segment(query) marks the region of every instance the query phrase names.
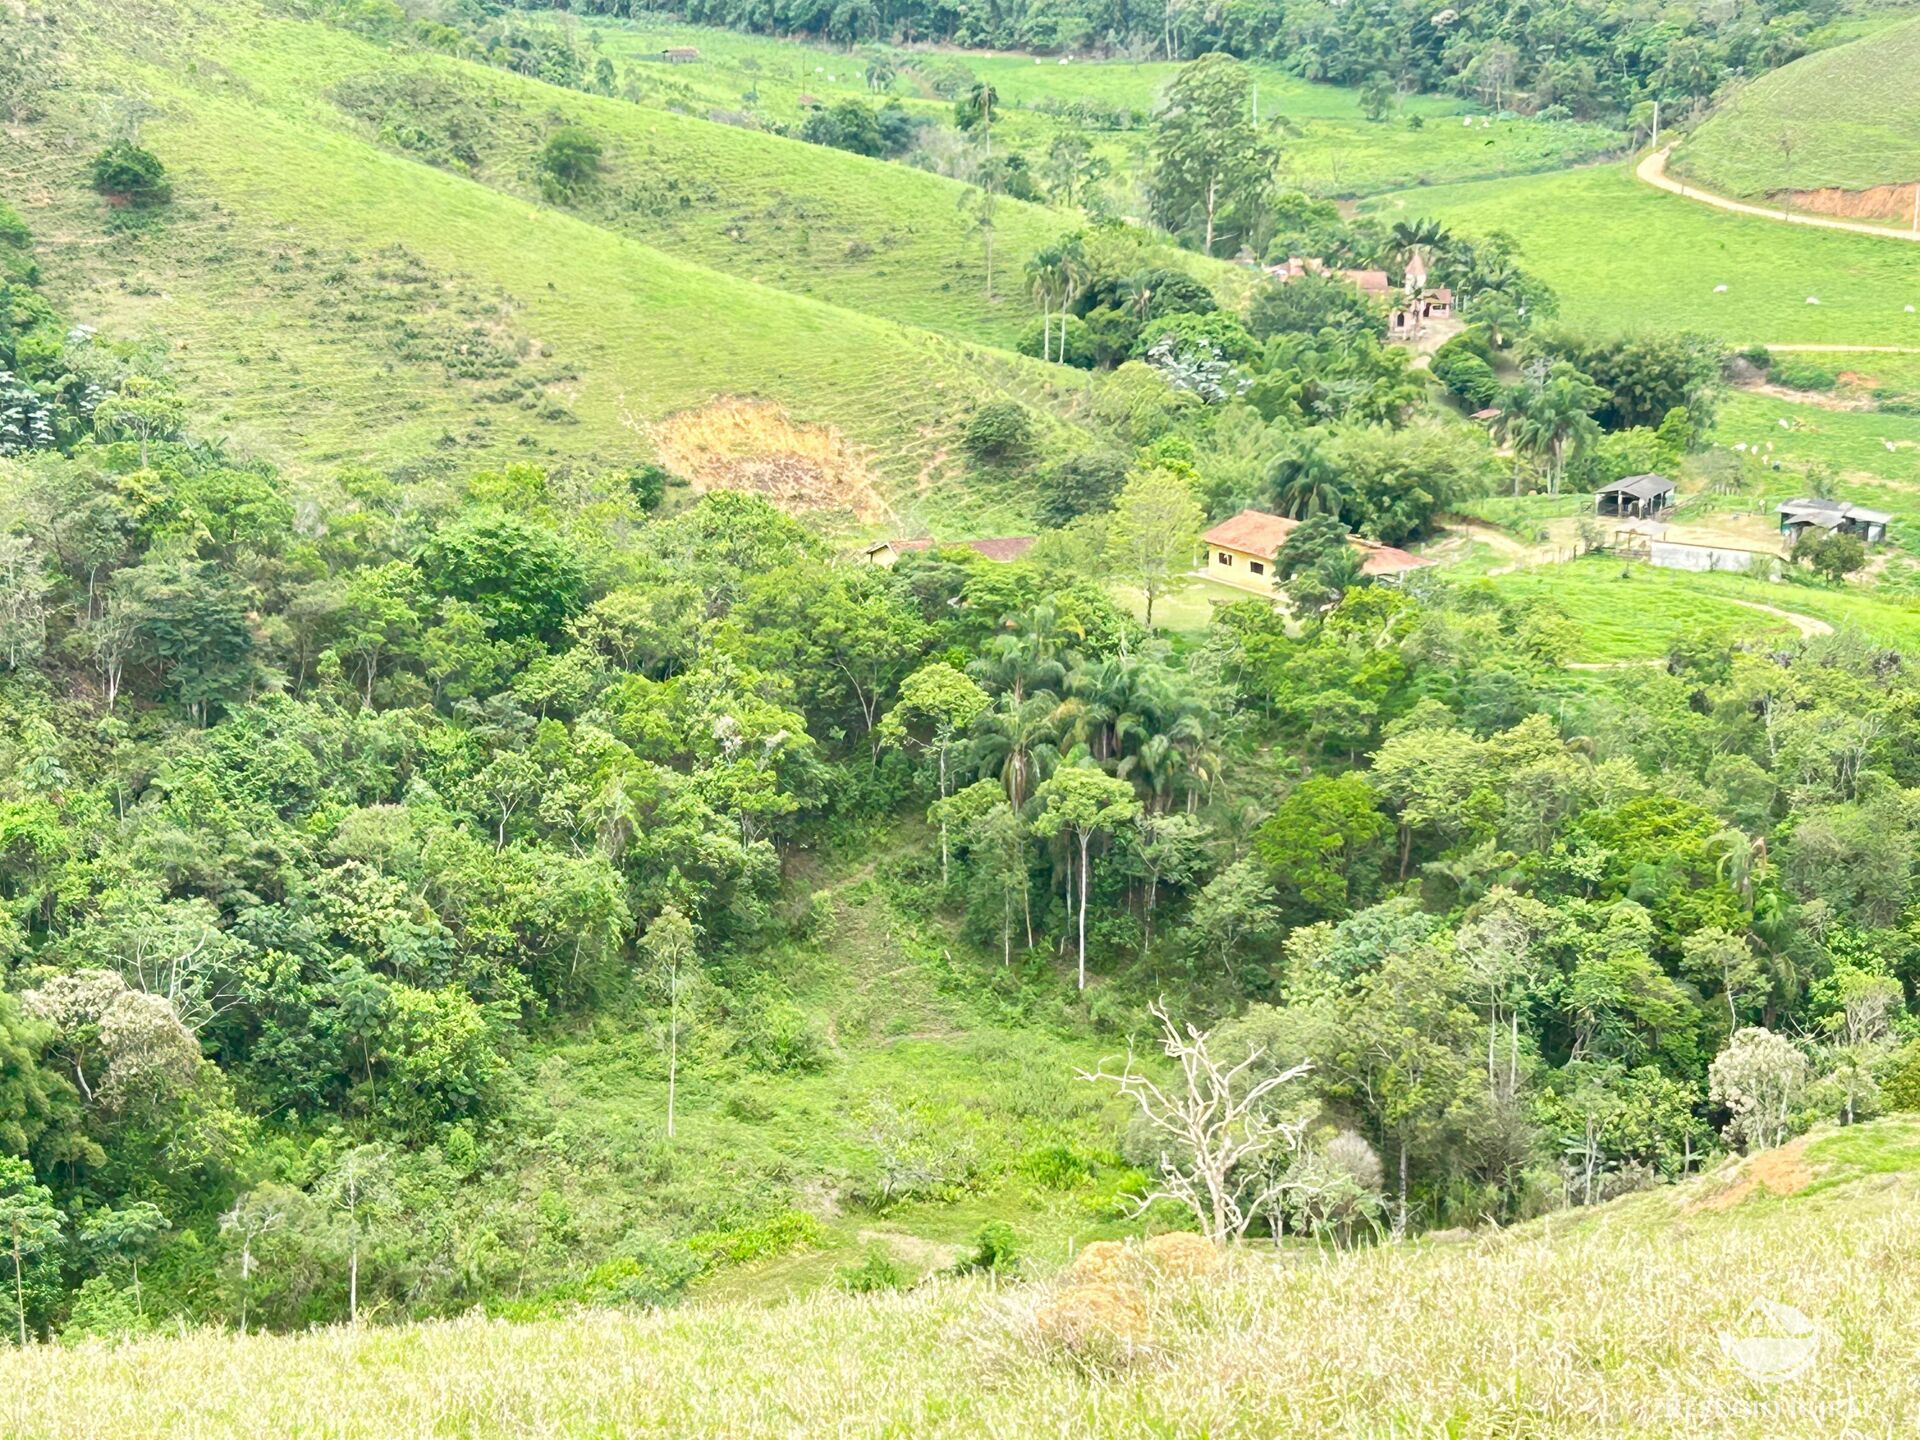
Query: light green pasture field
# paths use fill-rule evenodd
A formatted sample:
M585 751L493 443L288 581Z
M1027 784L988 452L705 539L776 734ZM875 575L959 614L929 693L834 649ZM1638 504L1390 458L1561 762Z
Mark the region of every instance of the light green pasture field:
M1522 264L1549 282L1558 294L1560 319L1588 330L1697 329L1733 343L1817 343L1920 346L1920 313L1907 313L1906 306L1920 307L1920 247L1871 237L1814 230L1720 212L1639 183L1626 165L1601 165L1548 175L1403 192L1365 202L1366 211L1393 218L1431 215L1468 234L1507 233L1519 243Z

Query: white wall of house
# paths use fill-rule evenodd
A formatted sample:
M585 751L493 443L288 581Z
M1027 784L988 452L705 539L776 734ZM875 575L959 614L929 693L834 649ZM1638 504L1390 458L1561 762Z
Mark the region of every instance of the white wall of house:
M1208 577L1222 583L1264 594L1273 594L1273 566L1270 558L1216 546L1209 549L1205 571Z

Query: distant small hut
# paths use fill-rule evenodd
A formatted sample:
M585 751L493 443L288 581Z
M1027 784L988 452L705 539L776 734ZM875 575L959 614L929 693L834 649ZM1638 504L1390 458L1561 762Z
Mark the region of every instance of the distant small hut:
M890 567L907 553L928 551L940 548L962 548L970 550L989 560L1005 563L1019 559L1033 546L1033 536L1011 536L972 539L940 543L931 537L896 538L879 540L867 545L862 553L869 563Z
M669 47L661 52L662 61L671 64L688 64L698 62L701 58L699 50L695 47Z
M1782 535L1796 541L1808 531L1817 530L1856 536L1868 545L1884 540L1892 515L1835 499L1819 497L1802 497L1785 502L1777 507Z
M1596 514L1609 517L1657 517L1672 508L1675 490L1674 481L1656 474L1644 474L1624 478L1595 491Z

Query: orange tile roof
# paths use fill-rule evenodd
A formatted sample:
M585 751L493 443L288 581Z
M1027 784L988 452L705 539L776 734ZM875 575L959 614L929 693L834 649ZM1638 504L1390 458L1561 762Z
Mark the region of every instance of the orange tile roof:
M1209 546L1235 550L1270 558L1299 522L1249 508L1205 532L1201 538Z
M989 559L1004 562L1015 560L1024 555L1034 545L1034 536L1014 536L979 539L964 542L967 547Z
M1363 575L1374 577L1398 574L1428 566L1433 562L1399 548L1362 541L1356 538L1354 543L1366 552L1361 566Z
M1206 531L1200 539L1210 548L1229 549L1271 560L1299 521L1248 509ZM1362 573L1371 577L1397 574L1428 566L1432 562L1401 549L1351 535L1350 543L1363 554Z

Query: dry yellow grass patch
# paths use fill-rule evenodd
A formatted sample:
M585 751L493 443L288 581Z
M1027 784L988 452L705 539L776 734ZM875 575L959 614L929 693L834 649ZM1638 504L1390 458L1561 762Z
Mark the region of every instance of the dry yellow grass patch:
M846 510L862 522L878 520L889 513L865 458L835 426L797 424L778 404L737 397L722 397L704 406L670 415L649 429L661 463L702 490L729 489L754 493L785 509Z
M1034 1324L1042 1339L1080 1358L1102 1363L1119 1363L1130 1359L1146 1345L1150 1332L1147 1298L1140 1288L1124 1281L1071 1284L1035 1311Z
M1076 1254L1068 1271L1068 1279L1075 1283L1100 1283L1116 1281L1123 1277L1130 1265L1130 1257L1125 1243L1118 1241L1094 1241L1085 1246Z
M1219 1248L1198 1234L1191 1232L1171 1232L1149 1238L1142 1244L1142 1253L1146 1261L1163 1277L1189 1279L1202 1278L1216 1273L1223 1265L1223 1256Z
M464 1319L392 1329L343 1327L287 1337L200 1332L121 1345L0 1347L0 1435L9 1440L248 1440L265 1435L316 1440L605 1440L787 1440L818 1436L852 1440L1132 1440L1147 1435L1243 1440L1405 1440L1444 1436L1536 1440L1729 1440L1920 1435L1920 1121L1901 1117L1816 1140L1801 1162L1822 1180L1783 1202L1686 1215L1687 1199L1724 1189L1727 1172L1501 1232L1497 1243L1385 1245L1356 1252L1231 1250L1217 1273L1187 1281L1153 1271L1141 1245L1094 1252L1137 1268L1115 1279L1025 1283L974 1275L858 1298L826 1291L793 1302L709 1304L647 1314L592 1312L534 1325ZM1744 1359L1776 1335L1757 1320L1786 1308L1807 1320L1814 1361L1788 1375L1758 1377Z

